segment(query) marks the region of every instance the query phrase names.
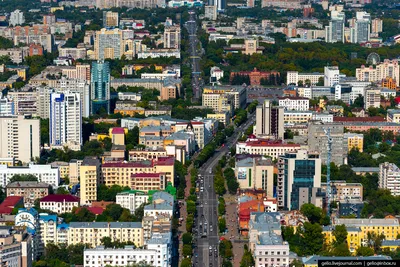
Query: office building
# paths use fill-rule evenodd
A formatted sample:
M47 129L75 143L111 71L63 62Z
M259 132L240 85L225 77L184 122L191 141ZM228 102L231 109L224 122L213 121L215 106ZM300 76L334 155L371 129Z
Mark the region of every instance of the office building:
M91 92L90 96L91 102L90 108L91 114L95 114L101 111L109 113L110 109L110 70L109 63L102 61L92 62L91 79Z
M284 107L276 107L272 106L272 102L269 100L265 100L263 104L257 106L256 111L256 118L255 133L257 137L271 138L278 139L284 139Z
M337 66L325 66L324 69L324 86L332 87L339 83L340 79L339 67Z
M41 182L29 181L18 181L20 182L15 182L7 184L6 191L6 195L9 196L22 196L24 200L24 207L33 207L36 199L40 199L48 195L49 193L49 184Z
M371 29L371 16L370 14L363 11L364 12L356 12L356 19L354 25L354 27L350 29L350 38L352 43L364 43L370 41Z
M391 194L395 196L400 196L400 169L394 163L384 162L386 163L381 163L379 166L379 188L387 189L390 190Z
M11 12L10 16L9 25L13 26L20 25L25 23L24 13L17 9L18 10L14 10L16 11Z
M300 97L278 97L278 103L279 107L283 107L286 111L287 110L305 111L309 110L309 100L308 98Z
M104 28L99 31L96 31L96 36L94 48L94 55L95 59L99 60L110 59L120 59L124 52L124 49L122 37L122 31L118 29L108 30Z
M347 163L347 157L348 151L347 146L344 145L344 127L342 123L323 123L320 121L311 121L308 126L308 145L309 151L316 152L320 155L320 158L323 164L326 164L327 160L328 138L325 132L326 131L330 130L330 134L332 141L331 161L337 165L341 165Z
M107 11L103 11L103 28L109 28L118 27L119 23L119 19L118 12Z
M331 19L328 26L325 27L325 41L328 43L342 42L343 44L345 41L345 13L340 11L332 10L331 13Z
M101 175L101 171L100 162L96 157L85 157L83 161L79 167L80 189L80 205L88 205L97 200L97 186L99 183Z
M141 191L135 190L130 190L128 191L124 191L116 195L116 203L120 205L122 207L130 210L131 214L134 214L136 209L140 207L142 205L147 203L149 198L149 195Z
M14 175L26 175L28 174L36 176L39 182L46 183L54 187L58 187L60 180L60 173L58 168L54 168L50 165L38 165L30 164L27 166L15 166L0 165L0 186L5 189L10 180Z
M299 210L303 204L310 203L322 208L322 196L318 192L321 186L321 160L318 154L309 153L305 150L298 150L297 152L289 153L279 157L278 162L278 186L277 190L278 202L278 207L288 210Z
M241 189L260 189L265 191L269 197L274 196L273 184L273 180L274 166L271 159L260 156L247 156L243 155L243 157L239 157L236 159L235 170L235 175L239 184Z
M14 158L24 163L28 163L35 158L40 157L40 119L32 119L27 116L6 116L4 117L0 117L0 158Z
M76 93L64 92L66 93L52 93L50 97L50 146L53 148L62 148L66 146L72 150L80 150L82 143L82 115L80 94Z
M174 25L166 26L164 30L164 48L171 48L180 49L181 37L181 31L179 23L178 25Z
M300 73L297 71L288 71L287 74L287 82L285 82L289 85L292 84L301 86L301 84L305 85L308 83L313 86L317 85L321 81L319 80L324 79L324 74L320 73Z

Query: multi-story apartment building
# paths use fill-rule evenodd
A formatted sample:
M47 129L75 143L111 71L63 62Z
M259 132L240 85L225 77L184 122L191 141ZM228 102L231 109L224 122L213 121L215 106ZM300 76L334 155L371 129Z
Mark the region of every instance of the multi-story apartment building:
M39 182L43 182L55 187L59 186L60 177L60 173L58 168L54 168L49 165L38 165L30 164L27 166L14 166L0 165L0 185L5 189L10 180L14 175L25 175L29 174L33 175L37 177Z
M293 152L300 149L300 145L296 144L291 144L280 141L274 141L262 139L253 139L243 142L238 142L236 145L236 154L242 154L261 155L270 157L274 160L288 152Z
M131 190L129 191L124 191L116 195L116 203L120 205L122 207L130 210L131 214L134 214L135 210L141 206L142 205L147 203L150 196L142 191L136 190Z
M0 116L10 116L15 115L14 112L14 104L13 100L5 97L4 98L0 98Z
M388 109L387 112L387 119L385 119L389 122L400 123L400 110L396 109Z
M331 191L332 201L341 201L352 200L363 201L363 185L360 183L347 183L346 181L336 180L335 181L331 181ZM322 190L326 192L327 184L325 183L321 183L321 186Z
M278 99L279 103L278 105L285 108L285 110L292 110L305 111L309 110L309 100L308 98L298 97L279 97Z
M13 102L14 109L13 113L16 115L36 115L37 113L37 93L34 91L8 91L8 96Z
M153 194L151 203L150 204L145 206L144 209L144 216L146 216L155 217L159 215L166 216L171 220L174 214L174 197L168 193L162 191L158 191Z
M325 26L325 41L329 43L341 42L344 43L345 41L345 13L340 11L332 10L331 13L331 21L329 22L329 26Z
M99 112L103 108L108 114L110 110L110 71L109 62L99 61L92 63L91 77L91 81L90 110L91 114L95 114Z
M400 169L394 163L384 162L386 163L381 163L379 166L380 171L379 172L379 187L385 189L389 189L392 195L396 196L400 196Z
M318 154L309 153L305 150L298 150L297 152L291 153L287 153L284 155L279 157L278 162L278 187L277 191L278 201L278 207L288 210L300 210L302 204L311 203L322 208L322 196L318 192L321 186L321 160Z
M370 40L371 30L371 16L369 13L362 11L364 12L356 12L356 17L354 25L355 26L350 29L350 38L352 43L364 43L369 41Z
M40 206L40 208L45 210L49 210L56 213L60 214L65 213L71 213L74 207L78 207L80 202L79 198L72 195L49 195L39 200Z
M236 159L235 170L235 175L239 184L241 189L260 189L264 190L267 194L267 196L273 196L273 180L274 166L271 160L262 158L262 156L247 156L249 157L243 156Z
M101 171L100 162L98 158L94 157L85 157L85 158L79 167L80 189L80 205L87 205L92 202L97 200L97 186L100 180L101 175Z
M23 12L22 12L18 9L10 13L10 16L9 25L14 26L24 24L25 20Z
M180 49L181 37L181 32L180 25L168 25L170 26L166 26L164 30L164 48L171 48Z
M32 119L27 116L4 116L0 118L0 158L8 158L12 157L25 163L31 162L35 158L40 156L40 123L39 119Z
M342 165L346 162L348 151L344 144L344 127L342 123L323 123L320 121L311 121L308 126L308 147L309 151L317 152L319 154L323 164L326 164L327 160L328 137L325 132L329 130L332 141L331 161L338 165Z
M59 48L59 56L62 57L71 57L75 60L80 59L86 59L87 55L87 51L86 48Z
M304 85L308 83L313 86L317 85L320 83L321 79L324 79L324 74L322 73L300 73L297 71L288 71L287 74L287 84L290 85L290 84L299 85L299 81L300 82Z
M364 100L365 98L365 108L366 110L371 107L375 108L379 108L380 107L381 97L381 90L379 89L372 89L372 88L366 90Z
M96 31L95 45L94 48L95 59L99 60L110 59L119 59L123 55L124 51L122 36L122 31L118 29L108 30L104 28L99 31Z
M203 94L208 94L212 95L215 94L224 95L224 94L228 95L233 96L233 107L234 109L245 108L247 104L247 91L246 87L240 86L210 86L212 87L207 87L203 89ZM203 96L203 103L202 101L203 106L214 108L213 104L208 104L208 100L206 95L206 97Z
M0 52L0 56L9 56L11 61L14 63L19 64L21 64L28 53L24 50L21 48L11 48L7 49L1 49Z
M324 86L327 86L332 87L339 83L340 79L339 67L337 66L325 66L324 69Z
M272 106L271 100L265 100L263 104L257 106L256 111L256 116L255 135L262 138L262 137L278 139L283 139L284 135L284 108L280 107Z
M66 93L52 93L50 97L50 127L49 131L50 139L50 146L53 148L62 148L66 146L73 150L80 150L82 143L82 115L80 94L76 93L64 92Z
M15 182L7 184L6 191L6 195L9 196L22 196L24 199L24 206L27 207L32 207L34 206L34 202L36 199L40 199L48 195L49 193L49 184L41 182L27 181L18 181L20 182Z
M83 161L84 160L80 160L72 159L69 163L69 175L70 185L75 185L79 183L80 171L80 167Z
M116 241L123 242L133 242L136 247L142 247L144 244L142 223L138 222L72 222L69 224L68 235L68 245L75 244L88 244L92 247L101 246L101 239L104 237L110 237L112 242Z
M233 96L225 94L205 93L203 92L202 96L202 100L203 106L208 107L212 109L216 112L228 112L232 117L234 110L234 105Z
M32 266L32 238L27 232L23 230L19 230L11 229L11 227L5 227L0 230L0 247L1 265L11 267L27 267Z
M285 125L298 124L304 124L313 119L313 112L311 111L303 111L289 110L285 110L284 113L284 123Z
M158 174L162 173L165 174L166 183L170 182L174 184L174 157L159 157L157 161L154 160L150 161L126 162L112 163L105 163L101 166L102 174L100 183L102 183L108 186L111 186L115 184L122 186L127 186L131 187L132 180L132 176L136 174L141 174L145 173L150 174L156 173ZM82 165L81 167L81 174L82 172Z
M345 145L346 145L349 152L354 148L361 152L363 152L363 144L364 136L363 134L359 134L346 132L345 134L344 132L344 139Z
M396 82L396 86L400 86L400 80L399 63L397 60L393 60L385 59L384 62L378 63L375 67L371 66L366 68L363 64L361 67L356 69L356 77L358 81L380 82L384 79L388 78L393 78Z
M134 190L139 190L144 192L148 192L154 190L164 190L167 184L166 177L164 173L135 173L137 174L132 174L131 179L131 183L130 187Z
M188 123L181 123L183 122L176 123L175 128L175 132L186 131L186 132L190 132L194 134L194 138L198 148L203 149L205 145L207 145L210 140L211 140L211 136L207 134L206 133L206 127L204 123L196 121L192 121Z
M118 27L119 23L119 16L118 12L107 11L103 11L103 27L105 28Z

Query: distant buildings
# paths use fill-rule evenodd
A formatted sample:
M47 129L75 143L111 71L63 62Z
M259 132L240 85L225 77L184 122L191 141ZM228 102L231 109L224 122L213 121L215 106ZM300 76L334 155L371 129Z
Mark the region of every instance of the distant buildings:
M309 110L309 102L310 102L308 98L300 97L279 97L278 100L279 101L278 103L279 107L284 107L285 110L308 111L306 110Z
M302 1L300 0L262 0L261 5L262 8L267 7L272 7L286 9L301 9L302 7Z
M384 162L386 163L381 163L379 166L379 188L387 189L390 190L391 194L395 196L400 196L400 169L394 163Z
M300 149L300 145L297 144L285 143L281 141L274 141L262 139L250 139L244 142L238 142L236 145L236 154L242 154L261 155L270 157L274 160L288 152L293 152Z
M79 175L80 181L79 179L80 189L80 205L88 205L97 200L97 185L100 181L101 173L100 161L95 157L86 157L83 161L79 167Z
M364 43L370 41L371 29L371 16L369 13L363 12L356 12L356 18L353 26L350 30L350 38L352 43Z
M205 8L205 15L204 15L206 19L213 20L213 21L217 19L217 6L213 5L206 5Z
M104 112L109 113L110 109L110 70L109 63L102 61L92 62L91 79L91 93L90 97L91 101L91 108L90 110L91 114L95 114L102 110Z
M338 82L339 84L340 78L339 67L337 66L327 66L325 67L324 68L324 86L328 86L330 87L335 86Z
M321 79L324 79L324 74L320 73L300 73L297 71L288 71L287 74L287 84L290 85L290 84L299 85L299 82L304 85L308 83L311 85L315 86L315 85L319 84Z
M20 25L25 23L24 13L17 9L16 11L11 12L10 17L9 24L12 26Z
M271 100L265 100L263 104L257 106L256 111L256 120L255 133L257 137L266 138L283 139L284 135L284 107L276 106L272 106Z
M7 184L6 191L6 195L9 196L22 196L24 199L24 206L27 207L33 207L35 199L40 199L48 195L49 193L49 184L41 182L27 182L21 181L19 182L15 182Z
M40 208L45 210L49 210L55 213L61 214L66 213L71 213L74 207L79 207L80 202L79 198L71 195L60 195L56 194L58 195L49 195L44 197L39 201L40 205Z
M346 181L336 180L335 181L331 181L331 189L332 201L337 201L356 200L362 202L363 200L363 185L360 183L347 183ZM321 188L326 192L327 183L321 183Z
M299 210L303 204L311 203L322 208L322 195L318 192L321 186L321 160L318 154L309 153L305 150L298 150L297 152L291 153L287 153L284 155L279 157L278 162L278 186L277 190L278 202L278 207L288 210Z
M18 266L27 267L32 266L32 237L24 230L18 230L12 229L8 226L7 226L0 229L0 243L2 244L0 248L1 261L3 266Z
M94 50L94 54L95 59L99 60L110 59L120 59L124 52L122 44L122 32L118 29L108 30L104 28L99 31L96 31L96 34Z
M363 65L359 68L356 69L356 77L358 81L381 82L383 79L390 78L394 79L396 82L396 86L400 86L400 69L398 60L393 60L385 59L384 62L378 63L374 68L373 66L367 67Z
M80 150L82 143L82 115L80 94L76 93L64 92L66 93L52 93L50 97L51 98L50 103L50 146L54 148L62 148L66 146L73 150Z
M3 117L0 117L0 158L14 158L24 163L29 163L35 158L40 156L40 123L39 119L32 119L27 116L7 116Z
M328 43L342 42L343 44L345 41L345 13L340 11L332 10L331 13L331 21L329 22L329 26L325 26L325 41Z
M203 88L202 101L202 105L206 107L212 108L216 112L229 112L232 116L234 109L244 108L247 103L247 91L245 87L241 86L212 86Z
M178 25L170 25L165 27L164 32L164 48L171 48L180 49L181 37L181 31L179 23Z
M344 132L344 139L345 145L347 145L348 152L349 152L353 149L355 149L359 151L359 152L363 152L363 144L364 136L363 134L359 134L346 132L345 134Z
M364 107L367 111L369 107L375 108L379 108L381 103L381 90L376 88L368 88L365 92L364 103Z
M116 203L118 204L122 207L130 210L131 214L134 214L136 209L140 207L142 204L146 204L148 202L149 196L149 195L144 192L136 190L132 190L128 191L124 191L116 195Z
M118 27L119 23L119 16L118 12L107 11L103 11L103 27L105 28Z
M264 81L269 84L278 85L279 83L280 73L275 71L260 71L255 68L254 70L250 71L240 71L238 72L232 71L230 75L230 82L231 80L231 83L235 76L246 76L248 77L250 81L250 85L261 85L261 82Z

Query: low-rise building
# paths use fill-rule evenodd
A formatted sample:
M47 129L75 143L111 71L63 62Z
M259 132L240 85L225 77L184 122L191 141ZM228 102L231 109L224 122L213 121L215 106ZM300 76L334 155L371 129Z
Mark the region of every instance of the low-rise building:
M361 152L363 152L363 145L364 135L362 134L351 133L347 132L348 133L344 133L344 140L345 144L347 147L349 152L353 149L355 149Z
M336 180L335 181L331 181L331 191L332 201L354 200L363 201L363 185L360 183L347 183L346 181ZM321 183L321 186L322 190L326 192L327 184L325 183Z
M388 109L387 111L387 115L386 119L388 123L389 122L400 123L400 109Z
M28 175L28 174L36 176L39 182L43 182L48 184L54 187L58 187L60 180L60 173L58 168L54 168L49 165L37 165L31 164L27 166L14 166L0 165L0 185L5 189L10 180L14 175Z
M36 199L40 199L48 195L49 193L49 184L40 182L30 181L19 181L17 182L9 183L6 188L6 195L9 196L22 196L24 200L24 206L27 207L31 207L33 206Z
M152 197L152 200L150 204L145 206L144 209L144 216L150 216L155 217L158 215L165 215L169 217L170 218L172 218L174 209L174 198L171 194L161 191L157 191L159 192L154 193Z
M141 206L142 205L147 203L149 198L149 195L142 191L136 190L130 190L128 191L124 191L116 195L116 203L120 205L122 207L130 210L131 214L134 214L135 210Z
M56 213L60 214L65 213L71 213L74 207L78 207L80 202L80 198L70 195L48 195L40 200L40 208L42 209L49 210Z
M323 84L324 74L325 73L316 73L318 72L312 73L300 73L297 71L288 71L287 74L287 83L288 85L292 84L297 85L304 85L308 84L314 86L322 82L321 86Z
M164 190L167 185L166 177L164 173L137 173L131 175L131 183L130 187L134 190L136 190L146 192L153 190Z
M236 145L236 154L244 154L261 155L270 157L274 160L288 152L293 152L301 148L299 144L294 144L286 143L282 141L278 141L262 139L250 139L244 142L238 142Z
M309 100L308 98L300 97L279 97L278 99L279 103L278 101L279 106L283 107L287 110L292 110L305 111L309 110Z
M137 247L141 247L144 245L143 238L143 232L142 223L138 222L72 222L69 224L68 237L68 245L75 244L88 244L92 247L100 246L103 237L110 237L112 242L116 241L123 242L132 242Z

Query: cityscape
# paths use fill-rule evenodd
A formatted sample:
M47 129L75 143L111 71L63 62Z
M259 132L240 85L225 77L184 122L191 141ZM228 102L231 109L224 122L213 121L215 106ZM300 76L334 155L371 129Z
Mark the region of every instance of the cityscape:
M271 267L400 266L400 2L396 0L49 0L1 0L0 5L0 267Z

